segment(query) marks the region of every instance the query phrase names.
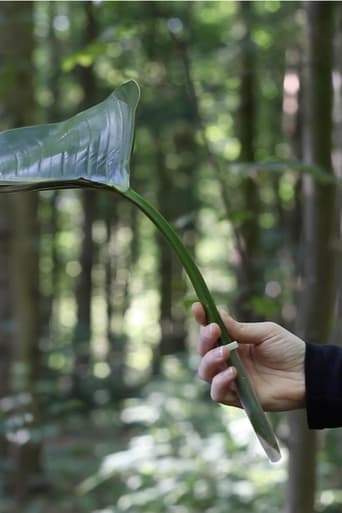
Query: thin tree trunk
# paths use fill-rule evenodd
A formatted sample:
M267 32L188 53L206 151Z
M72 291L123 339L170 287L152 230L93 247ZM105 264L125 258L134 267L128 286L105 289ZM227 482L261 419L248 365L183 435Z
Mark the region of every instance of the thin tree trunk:
M173 269L173 256L169 250L167 243L159 233L157 233L158 259L159 291L160 295L159 320L161 334L159 344L154 350L152 368L153 375L158 375L161 371L161 365L163 356L170 353L170 346L172 346L173 329L172 314L172 291ZM160 143L158 135L155 133L156 164L158 183L158 203L160 209L167 217L170 211L167 199L164 192L167 191L169 197L172 186L170 182L165 164L164 155Z
M58 202L60 195L60 191L56 190L51 192L51 196L46 203L46 207L48 211L46 218L45 226L42 226L42 232L45 228L46 234L50 240L51 275L50 280L49 293L44 296L43 313L44 336L48 339L54 317L58 318L57 310L59 303L59 274L61 270L60 259L58 248L59 215ZM56 31L54 27L54 20L58 10L58 6L57 2L48 2L46 6L46 12L49 22L49 29L47 41L48 45L49 65L47 79L47 84L53 100L46 111L46 123L53 123L61 120L63 116L63 109L61 109L60 70L62 61L61 50L61 46L56 36Z
M342 179L342 157L341 153L342 143L342 86L341 81L336 81L334 85L334 117L336 121L334 133L334 166L337 178L340 180ZM337 280L336 303L335 309L336 313L336 325L333 342L335 344L342 344L342 257L342 248L341 243L338 246L339 254L337 270ZM337 76L342 77L342 4L338 3L336 7L336 23L335 46L335 72ZM342 190L338 187L338 218L337 222L338 226L338 240L342 241Z
M74 360L73 383L73 391L75 395L89 401L88 393L86 390L85 382L91 372L90 368L91 362L91 319L92 281L92 272L94 257L94 244L92 234L92 229L95 216L97 197L97 193L91 190L83 190L80 192L83 216L82 229L82 237L80 255L80 260L81 271L78 280L76 293L77 313L77 322L74 335ZM93 67L79 67L79 73L80 81L84 94L84 98L82 104L82 108L87 108L96 102L96 82ZM93 41L96 36L96 22L94 14L94 8L92 2L84 2L83 5L86 23L84 30L84 44L87 45Z
M335 255L334 251L335 227L335 184L316 183L309 174L303 177L303 237L302 241L303 249L302 290L299 305L296 332L307 341L328 342L332 323L335 291ZM332 110L332 85L331 81L334 2L306 2L305 7L307 26L307 55L303 97L305 101L303 116L303 157L306 162L322 166L326 171L332 174L331 156ZM304 412L289 415L289 474L285 509L285 513L310 513L314 511L316 480L316 432L307 430Z
M1 199L0 206L0 242L1 246L0 259L0 356L0 401L10 394L10 373L13 357L13 314L11 274L11 262L10 249L12 241L12 234L11 211L12 204L8 195L3 194ZM1 428L0 443L0 468L5 469L7 466L7 459L9 455L9 445L3 430ZM0 426L5 419L4 407L0 412ZM6 487L8 475L3 473L2 486Z
M315 432L307 430L307 423L305 415L303 411L297 411L289 413L289 428L290 432L288 450L289 448L288 477L285 508L285 513L314 513L314 508L316 481L316 465L317 437Z
M114 340L114 336L112 328L113 306L113 299L114 285L117 274L118 261L116 250L113 243L113 231L117 225L117 221L116 202L114 206L112 200L109 196L106 196L105 209L105 215L106 237L105 246L106 250L104 268L105 266L105 288L106 310L106 336L109 348L109 353L110 353Z
M14 199L15 215L14 272L16 293L15 300L18 326L16 335L18 341L17 358L21 371L18 391L25 391L29 396L30 401L27 407L28 420L27 427L29 435L39 428L40 422L40 409L38 388L41 368L41 353L39 348L40 330L40 322L39 307L40 303L39 284L39 236L38 207L39 197L37 193L24 193L16 195ZM15 479L15 494L19 504L26 500L28 493L40 482L42 469L41 458L42 443L30 436L24 443L18 439Z
M92 190L81 190L81 198L83 215L81 248L79 262L80 260L81 271L78 280L76 292L77 314L77 321L74 336L74 359L73 382L73 392L77 397L86 399L87 394L85 391L85 381L89 375L90 358L91 352L90 348L91 332L91 309L92 287L93 247L92 229L94 218L94 195Z
M47 298L48 306L46 316L46 324L49 331L54 318L58 318L57 311L60 297L60 283L59 278L61 269L60 256L58 246L59 218L58 202L60 195L60 191L53 191L50 206L49 230L51 251L51 268L50 291L50 297Z
M16 460L13 475L14 495L20 508L27 499L28 494L41 478L41 442L33 438L32 434L40 424L40 410L38 396L38 385L40 374L40 351L39 347L40 329L39 253L39 233L38 210L39 196L35 193L16 194L13 198L15 229L13 247L14 304L16 317L15 348L17 367L20 373L15 382L17 393L27 392L30 403L24 408L28 419L26 424L27 440L21 440L19 432L15 449ZM7 114L14 126L33 124L35 108L32 75L34 42L33 33L33 2L5 2L1 3L1 13L4 20L3 27L0 37L3 63L11 72L13 81L5 96Z
M107 234L105 246L105 281L106 317L106 330L108 347L107 360L111 370L110 377L110 382L111 396L114 401L125 396L125 379L127 342L123 327L123 320L128 306L129 298L128 290L129 272L123 272L122 266L130 268L130 255L120 247L116 247L118 242L115 237L115 233L119 228L122 211L119 200L114 202L111 195L106 195L104 204L105 212L106 234ZM115 331L113 328L113 317L115 313L121 319L120 323L116 322ZM123 218L123 223L130 222L128 213L128 219ZM125 207L130 210L131 205L126 204ZM115 293L115 307L113 300Z
M252 39L252 21L255 15L253 11L253 2L245 1L239 3L241 15L245 28L244 36L240 43L241 47L241 65L242 71L240 85L239 135L241 145L240 160L245 163L254 162L255 158L256 103L255 99L256 91L256 58L255 46ZM236 305L237 315L246 320L251 320L253 316L253 309L251 303L252 297L258 294L261 279L258 264L259 227L258 223L259 201L257 187L254 177L249 176L246 171L242 184L243 198L243 208L249 216L241 225L241 233L244 245L246 258L244 268L238 271L240 294Z

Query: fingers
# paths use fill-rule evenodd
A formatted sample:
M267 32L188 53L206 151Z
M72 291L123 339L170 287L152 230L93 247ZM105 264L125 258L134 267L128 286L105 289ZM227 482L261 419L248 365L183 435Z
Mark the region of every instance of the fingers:
M198 345L198 351L201 356L204 356L207 352L216 347L221 334L221 331L218 325L214 323L205 326L200 327L200 333Z
M223 311L220 312L220 313L225 325L227 328L229 335L240 343L253 344L259 344L264 341L274 333L277 327L276 323L268 322L259 322L255 323L251 322L247 323L239 322L232 318L230 315Z
M274 333L278 326L274 323L270 322L259 322L255 323L251 322L247 323L237 321L226 312L221 310L220 314L227 328L229 335L240 343L253 344L260 344ZM203 306L198 301L192 305L192 311L197 322L202 326L206 326L207 322L206 315ZM209 339L207 342L200 343L200 354L204 354L204 348L208 346L207 350L213 347L212 342L212 338L205 333L204 337Z
M211 383L211 398L215 401L234 406L241 407L241 404L238 398L236 386L234 382L238 371L233 367L226 367L230 352L226 345L217 347L218 340L221 335L220 327L215 323L208 324L203 306L198 301L192 305L193 314L196 320L201 326L198 347L198 351L202 357L198 372L200 378L207 382ZM233 332L240 334L244 330L237 321L231 318L228 314L224 313L222 317L230 332L230 325L233 329L230 334L233 338L239 340L237 336L233 335Z
M235 367L230 367L215 375L212 381L210 393L211 397L214 401L233 406L242 407L240 402L237 393L237 389L234 380L237 374Z
M198 374L201 379L210 383L216 374L222 371L227 369L227 361L229 357L230 352L226 346L220 346L210 350L205 354L201 360L198 371Z
M234 406L241 406L237 393L237 389L234 381L237 375L236 367L227 367L227 362L230 352L227 346L220 346L208 351L203 357L201 361L198 373L200 378L209 383L211 383L210 393L212 400Z
M214 323L208 324L206 319L206 315L203 306L198 301L192 305L192 309L194 316L197 321L201 326L200 331L200 335L198 345L198 353L202 356L215 347L221 334L221 331L218 325Z
M206 315L203 306L198 302L194 302L192 306L192 311L194 316L196 320L200 325L205 326L207 323Z

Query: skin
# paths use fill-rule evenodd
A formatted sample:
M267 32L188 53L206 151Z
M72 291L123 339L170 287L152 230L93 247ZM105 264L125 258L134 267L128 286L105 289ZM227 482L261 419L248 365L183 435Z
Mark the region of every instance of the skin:
M304 372L305 342L276 323L270 322L248 323L238 322L225 312L220 312L223 320L231 337L239 343L238 351L255 391L265 411L287 411L305 407L305 379ZM192 310L195 318L201 326L198 344L198 350L201 356L198 372L200 378L210 384L211 397L214 401L233 406L241 407L236 390L235 380L237 373L236 369L227 365L230 353L227 346L219 346L220 328L216 323L207 323L204 310L200 303L193 303Z

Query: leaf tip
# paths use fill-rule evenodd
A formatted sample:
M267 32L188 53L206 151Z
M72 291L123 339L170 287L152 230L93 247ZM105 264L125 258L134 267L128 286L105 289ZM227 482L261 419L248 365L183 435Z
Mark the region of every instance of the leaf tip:
M116 96L130 105L135 109L137 106L141 96L139 84L134 80L132 79L119 86L115 91Z

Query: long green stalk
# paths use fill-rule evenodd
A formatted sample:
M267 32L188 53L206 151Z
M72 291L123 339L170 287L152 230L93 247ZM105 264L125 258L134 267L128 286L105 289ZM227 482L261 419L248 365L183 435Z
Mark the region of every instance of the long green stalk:
M221 337L219 342L222 344L230 343L231 339L200 271L186 248L174 230L162 215L148 202L131 188L126 191L120 193L139 208L156 226L168 241L180 260L194 288L199 300L205 309L207 320L219 324L221 331ZM230 362L237 370L237 385L239 398L262 445L266 453L271 461L278 461L281 456L277 441L270 425L252 388L238 353L237 350L232 350L230 354Z

